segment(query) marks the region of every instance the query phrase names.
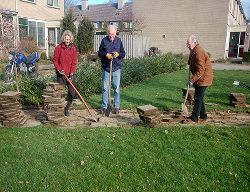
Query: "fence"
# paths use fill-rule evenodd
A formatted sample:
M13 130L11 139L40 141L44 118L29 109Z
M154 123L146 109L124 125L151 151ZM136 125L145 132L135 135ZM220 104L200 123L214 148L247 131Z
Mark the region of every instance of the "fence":
M122 38L121 39L126 53L125 59L135 58L142 57L148 55L149 46L150 38L139 35L122 35L118 37ZM94 50L96 53L99 49L99 48L102 38L103 38L107 35L95 35L94 38Z

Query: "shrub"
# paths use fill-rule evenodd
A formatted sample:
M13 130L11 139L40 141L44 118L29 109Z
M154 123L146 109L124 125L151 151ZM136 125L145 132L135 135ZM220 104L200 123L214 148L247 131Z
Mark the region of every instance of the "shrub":
M47 60L47 56L45 52L42 52L40 55L40 59L43 60Z
M33 78L31 78L28 76L22 76L21 80L19 83L19 91L22 93L20 97L20 102L25 105L31 105L38 106L42 105L44 100L42 96L43 92L43 88L44 90L46 87L46 83L51 82L56 82L55 75L51 75L53 76L47 76L45 77L43 76L37 79Z
M228 60L221 58L217 59L216 58L215 62L226 62Z
M98 62L91 65L87 62L85 61L77 66L76 75L76 87L83 97L85 97L101 92L101 83L102 75L101 64Z
M154 76L163 73L176 71L182 69L186 66L186 60L180 59L181 57L177 58L170 54L155 57L135 58L137 59L124 60L122 69L121 78L121 87L127 86ZM84 98L92 95L96 93L101 93L102 89L101 85L102 83L102 70L100 61L96 62L91 62L91 64L86 61L84 61L77 66L76 75L75 77L76 81L76 88ZM19 90L22 94L20 98L21 103L25 105L32 105L39 106L43 104L43 96L42 98L43 91L46 87L46 83L51 82L56 82L55 74L49 76L42 76L36 79L26 76L22 76L19 85ZM0 91L4 92L16 89L15 84L4 86Z
M244 62L250 62L250 52L244 52L243 59Z
M212 56L210 52L207 52L207 53L209 57L210 59L211 57Z
M185 68L186 60L174 57L172 54L166 54L158 57L153 57L137 58L128 60L124 60L123 63L121 75L121 87L123 87L142 81L146 79L163 73L176 71ZM101 81L102 71L100 62L92 63L91 65L85 61L77 66L76 77L76 85L78 89L82 96L86 97L102 91L101 88Z
M19 46L18 50L19 52L23 52L29 55L30 54L32 54L34 52L39 52L40 46L37 46L37 42L31 37L24 37L24 39L19 42Z

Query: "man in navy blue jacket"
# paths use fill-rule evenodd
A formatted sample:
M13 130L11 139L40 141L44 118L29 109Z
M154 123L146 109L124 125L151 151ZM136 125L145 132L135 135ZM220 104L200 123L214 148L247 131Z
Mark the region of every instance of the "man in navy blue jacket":
M116 36L117 31L117 27L114 25L109 25L107 31L108 36L102 39L99 49L98 56L101 58L102 68L102 114L105 114L106 110L108 106L108 97L109 81L110 65L110 61L113 56L112 69L112 84L114 91L114 103L115 113L119 115L120 101L120 83L121 69L122 63L121 59L125 57L125 53L123 45L120 38Z

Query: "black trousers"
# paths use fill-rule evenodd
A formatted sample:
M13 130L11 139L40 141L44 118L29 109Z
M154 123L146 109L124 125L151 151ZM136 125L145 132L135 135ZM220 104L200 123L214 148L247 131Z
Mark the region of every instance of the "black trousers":
M67 110L69 109L71 104L72 104L75 94L75 90L74 89L68 82L64 76L60 74L57 74L57 81L60 85L67 86L68 88L68 94L66 99L67 103L66 107L64 108ZM75 82L74 77L72 83L75 87Z
M195 87L194 101L194 105L191 117L189 118L191 119L195 122L198 122L198 119L199 117L203 119L207 119L207 116L205 108L204 100L203 100L206 88L208 87L206 86L197 86L199 87Z

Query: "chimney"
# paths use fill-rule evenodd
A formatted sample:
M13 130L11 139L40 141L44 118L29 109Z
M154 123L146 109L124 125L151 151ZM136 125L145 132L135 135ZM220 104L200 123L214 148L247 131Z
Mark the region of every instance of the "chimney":
M118 9L122 9L124 5L124 1L126 0L118 0Z
M88 8L88 0L82 0L82 11L89 9Z

